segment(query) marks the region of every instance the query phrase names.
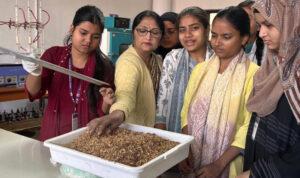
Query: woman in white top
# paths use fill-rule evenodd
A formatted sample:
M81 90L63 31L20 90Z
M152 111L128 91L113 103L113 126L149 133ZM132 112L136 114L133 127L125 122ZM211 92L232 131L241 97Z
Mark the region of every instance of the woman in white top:
M198 7L188 7L179 14L177 22L177 26L179 33L179 40L184 48L179 49L175 49L168 53L164 60L160 81L156 111L156 123L154 127L180 133L181 133L181 119L180 114L183 103L185 90L191 73L195 65L210 58L212 51L208 42L208 37L210 29L207 13L202 9Z
M254 1L252 0L245 0L238 5L238 7L240 7L248 14L250 21L250 37L245 48L245 52L250 60L260 66L264 60L266 55L266 48L263 41L259 36L259 32L258 27L255 21L254 17L252 13L251 7L254 3Z

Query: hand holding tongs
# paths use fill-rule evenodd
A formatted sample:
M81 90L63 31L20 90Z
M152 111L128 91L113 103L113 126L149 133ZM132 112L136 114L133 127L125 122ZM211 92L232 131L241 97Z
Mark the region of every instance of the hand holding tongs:
M38 64L46 68L51 69L55 71L60 72L64 74L69 75L76 78L92 83L96 85L105 85L109 86L109 84L105 82L92 78L87 76L62 67L46 61L24 55L13 51L2 47L0 47L0 51L7 53L16 57L17 58L34 63Z

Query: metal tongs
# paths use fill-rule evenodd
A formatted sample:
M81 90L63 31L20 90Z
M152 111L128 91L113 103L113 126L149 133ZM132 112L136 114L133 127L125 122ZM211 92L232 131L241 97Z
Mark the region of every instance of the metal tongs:
M109 84L105 82L92 78L87 76L62 67L39 59L27 56L24 55L8 49L1 47L0 46L0 51L4 52L16 57L16 58L20 59L34 63L38 64L46 68L51 69L55 71L60 72L64 74L69 75L76 78L92 83L96 85L105 85L109 86Z

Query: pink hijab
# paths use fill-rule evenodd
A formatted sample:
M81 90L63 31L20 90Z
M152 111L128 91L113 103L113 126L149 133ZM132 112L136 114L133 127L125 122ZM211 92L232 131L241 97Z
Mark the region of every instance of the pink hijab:
M275 26L281 32L280 46L277 54L269 50L268 49L266 59L262 66L254 76L254 87L247 104L247 109L252 112L256 112L258 116L262 117L271 114L277 107L278 102L283 93L284 92L288 100L298 124L300 124L300 49L300 0L257 0L251 8L258 10L261 15L269 22Z

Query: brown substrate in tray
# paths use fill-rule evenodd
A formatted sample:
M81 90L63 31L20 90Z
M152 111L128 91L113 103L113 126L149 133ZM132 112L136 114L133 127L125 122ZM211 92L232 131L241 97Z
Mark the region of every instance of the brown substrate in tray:
M85 133L76 138L73 142L65 145L64 146L75 150L89 154L103 158L103 159L116 162L135 167L140 166L158 156L169 150L179 144L179 143L164 139L154 134L138 132L136 132L122 128L119 128L110 135L106 135L99 137L95 135L90 135L87 133Z

